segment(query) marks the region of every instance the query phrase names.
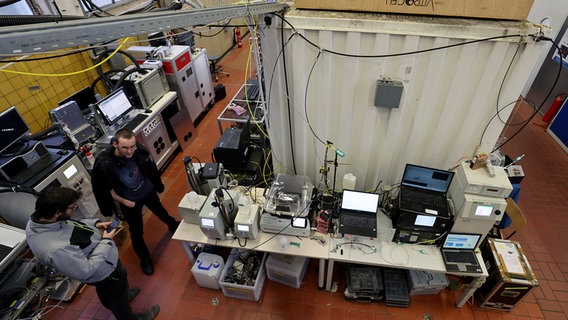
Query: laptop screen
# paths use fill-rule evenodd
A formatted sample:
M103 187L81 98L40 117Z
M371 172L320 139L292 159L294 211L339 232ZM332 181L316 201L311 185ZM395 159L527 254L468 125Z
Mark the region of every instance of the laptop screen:
M446 238L444 243L442 247L446 249L475 249L479 240L482 235L476 234L463 234L449 233Z
M343 193L342 200L341 209L351 210L364 212L375 213L377 212L379 201L379 194L360 192L349 190L344 190Z
M401 185L414 187L443 193L447 193L454 174L453 172L431 168L419 166L411 164L407 164L402 178Z
M15 255L19 254L25 244L25 234L24 230L3 224L0 223L0 245L8 250L4 254L6 255L0 257L0 272L14 259Z

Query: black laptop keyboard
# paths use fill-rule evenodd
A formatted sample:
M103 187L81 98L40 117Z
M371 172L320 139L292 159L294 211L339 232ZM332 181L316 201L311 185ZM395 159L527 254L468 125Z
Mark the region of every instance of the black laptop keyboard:
M444 256L447 262L460 263L467 263L476 265L477 261L473 253L474 252L444 252Z
M136 127L138 127L144 120L148 118L148 115L140 113L141 114L138 114L128 122L125 126L125 128L127 128L133 131L134 131Z
M402 195L402 199L406 204L410 206L410 209L421 211L423 207L446 208L447 204L445 197L439 195L429 194L419 191L407 188L403 190Z
M5 258L12 252L13 248L0 244L0 261L1 261Z
M348 215L343 215L341 221L342 224L346 226L353 227L374 227L374 224L370 218Z
M249 98L244 100L257 100L259 92L259 87L258 80L254 79L248 79L246 85L246 98Z
M62 155L55 155L48 153L38 158L38 160L29 167L24 170L10 180L19 184L23 184L32 178L40 173L49 166L57 161Z

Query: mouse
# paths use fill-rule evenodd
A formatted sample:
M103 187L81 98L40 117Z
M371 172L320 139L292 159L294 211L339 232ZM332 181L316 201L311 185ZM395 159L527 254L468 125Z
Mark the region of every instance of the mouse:
M152 113L152 110L148 109L145 109L144 113L148 113L146 114Z

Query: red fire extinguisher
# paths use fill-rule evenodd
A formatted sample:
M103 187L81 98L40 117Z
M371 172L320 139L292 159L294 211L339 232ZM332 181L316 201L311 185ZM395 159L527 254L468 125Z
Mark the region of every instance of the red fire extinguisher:
M240 30L237 26L235 29L235 34L236 40L238 47L238 48L242 48L242 40Z
M542 118L542 122L537 123L535 122L536 125L542 126L546 128L550 123L556 114L559 110L567 96L566 94L562 93L558 94L545 114Z

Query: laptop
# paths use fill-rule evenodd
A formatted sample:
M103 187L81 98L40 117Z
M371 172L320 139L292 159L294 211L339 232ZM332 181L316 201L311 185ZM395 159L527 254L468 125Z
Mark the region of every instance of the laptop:
M20 253L26 245L26 240L25 231L21 229L4 224L0 223L0 272L6 268Z
M454 172L420 166L411 164L407 164L402 178L399 195L399 209L412 212L429 214L444 217L450 217L447 201L447 194L454 175Z
M448 272L482 273L482 269L474 251L478 244L481 238L481 234L451 233L448 234L441 248L442 255Z
M350 190L343 190L343 193L341 205L339 212L339 232L343 234L347 234L377 238L377 212L379 205L379 195L373 193L361 192Z

